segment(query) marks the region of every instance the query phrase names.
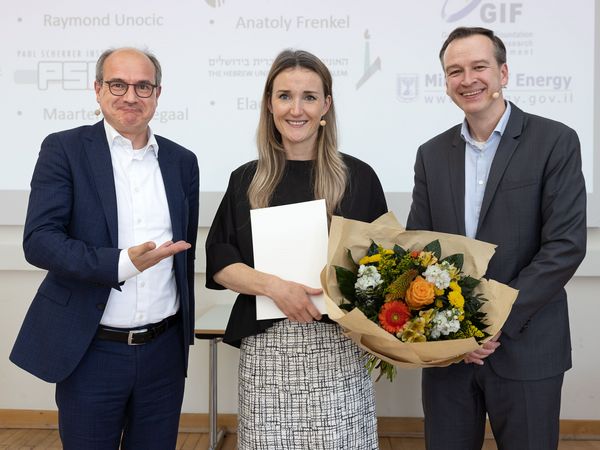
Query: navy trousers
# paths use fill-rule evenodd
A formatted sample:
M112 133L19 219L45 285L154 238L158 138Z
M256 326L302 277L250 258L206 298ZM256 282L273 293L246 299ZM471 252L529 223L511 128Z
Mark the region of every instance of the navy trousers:
M124 343L95 339L76 370L65 380L56 385L56 400L59 411L59 430L64 450L108 450L121 448L125 450L166 450L175 448L184 389L185 375L181 325L176 325L145 345L131 346Z

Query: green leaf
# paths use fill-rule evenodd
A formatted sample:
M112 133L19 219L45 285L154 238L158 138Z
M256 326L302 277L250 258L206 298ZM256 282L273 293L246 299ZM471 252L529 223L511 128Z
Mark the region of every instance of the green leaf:
M355 263L351 252L349 249L346 249L346 254L349 262L354 269L354 271L357 271L359 266Z
M343 267L339 266L334 266L335 268L338 285L343 296L348 300L353 303L356 301L355 292L355 288L354 288L357 278L355 273Z
M378 377L376 378L376 382L378 381L385 375L387 379L391 382L394 378L397 373L397 370L395 366L391 364L381 360L375 356L366 353L366 359L365 366L369 374L372 374L373 370L378 369L380 370Z
M384 375L392 383L397 373L397 371L396 367L389 363L384 361L380 361L380 363L378 366L380 370L379 376L376 378L376 382L380 380Z
M399 246L400 245L395 244L393 248L394 253L398 258L402 258L407 252L406 250Z
M368 250L367 251L367 256L372 256L378 253L379 253L379 248L377 244L373 241L371 241L371 244Z
M460 254L454 254L447 257L443 259L440 263L445 261L449 263L449 264L453 264L457 269L462 270L462 269L464 262L464 255L459 253Z
M423 251L430 252L432 252L436 257L439 261L441 258L441 246L439 240L435 240L430 243L424 247Z
M475 317L481 314L486 315L479 311L483 303L487 301L487 299L483 298L480 293L474 296L472 295L464 295L465 300L464 309L466 317L471 318Z
M380 360L376 357L372 355L368 354L366 354L365 361L365 367L370 375L372 372L377 366Z
M459 284L463 290L466 290L471 291L477 286L480 284L480 280L477 279L470 276L464 276L459 282Z

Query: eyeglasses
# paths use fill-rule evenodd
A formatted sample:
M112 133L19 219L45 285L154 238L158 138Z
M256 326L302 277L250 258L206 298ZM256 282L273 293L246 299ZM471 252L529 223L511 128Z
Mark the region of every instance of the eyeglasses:
M133 86L136 95L141 98L147 98L151 96L154 90L157 86L146 82L134 83L126 83L122 81L114 80L116 81L102 81L107 84L111 93L116 96L122 96L126 94L130 86Z

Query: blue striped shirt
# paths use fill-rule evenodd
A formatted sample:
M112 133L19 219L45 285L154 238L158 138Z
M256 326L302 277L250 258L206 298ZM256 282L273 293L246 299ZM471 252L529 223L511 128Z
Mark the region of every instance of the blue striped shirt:
M465 224L466 237L475 238L483 199L489 173L496 152L510 115L511 109L510 103L506 101L506 109L489 138L484 142L480 142L473 139L470 133L466 119L463 122L461 130L461 136L465 141Z

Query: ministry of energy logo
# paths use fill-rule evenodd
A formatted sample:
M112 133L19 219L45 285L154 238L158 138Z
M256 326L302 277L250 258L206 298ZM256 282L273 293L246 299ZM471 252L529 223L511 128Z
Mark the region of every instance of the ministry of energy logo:
M419 74L398 74L396 81L396 96L399 101L404 102L411 102L416 100L418 96L419 84Z

